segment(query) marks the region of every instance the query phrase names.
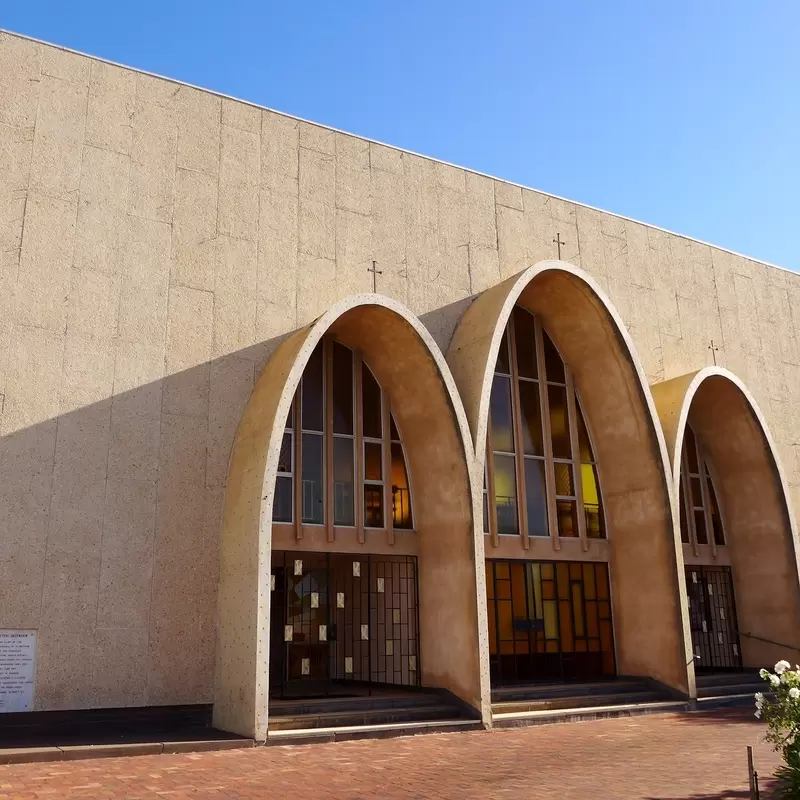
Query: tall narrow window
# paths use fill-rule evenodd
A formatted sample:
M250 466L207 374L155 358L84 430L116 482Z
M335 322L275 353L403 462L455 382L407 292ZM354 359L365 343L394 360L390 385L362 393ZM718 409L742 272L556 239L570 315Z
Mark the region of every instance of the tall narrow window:
M404 450L400 435L394 420L394 416L390 414L391 461L392 505L393 527L397 529L413 529L413 521L410 494L410 488Z
M494 501L498 533L502 535L517 534L519 530L517 509L516 456L515 450L514 417L512 406L512 378L510 372L510 360L508 335L504 334L501 344L501 351L497 361L497 369L493 381L490 402L490 418L494 473Z
M588 431L568 368L551 339L529 312L517 306L503 336L494 374L490 403L489 438L485 487L491 486L491 494L485 490L485 529L511 535L521 533L520 519L528 536L579 537L584 530L587 538L605 538L606 534L597 468ZM548 508L556 512L551 521Z
M278 465L273 510L273 519L277 521L291 523L293 519L293 483L294 461L294 404L292 404L287 419L281 443Z
M312 353L301 381L301 412L302 432L301 436L302 484L302 523L324 524L324 514L325 487L323 478L325 417L324 368L323 345L321 341Z
M355 522L355 448L354 425L354 380L352 351L337 342L333 342L332 347L333 369L333 453L334 525L354 526Z
M383 500L384 496L382 399L380 387L366 364L362 364L362 429L364 456L364 527L383 528Z
M710 469L701 443L690 426L685 429L681 462L680 504L681 508L681 539L684 544L724 546L726 543L720 509Z
M290 523L298 519L300 525L331 525L341 527L385 528L390 523L398 530L412 530L414 525L410 483L402 438L392 412L388 412L389 426L385 427L386 400L371 370L352 350L331 338L325 337L314 350L306 366L286 424L280 450L273 508L273 522ZM391 488L391 508L387 515L385 493Z

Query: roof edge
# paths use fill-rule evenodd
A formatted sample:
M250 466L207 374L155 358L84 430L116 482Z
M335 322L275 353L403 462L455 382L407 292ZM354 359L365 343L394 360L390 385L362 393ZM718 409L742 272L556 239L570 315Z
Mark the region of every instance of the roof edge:
M630 217L509 180L411 150L317 122L218 91L104 58L0 27L0 33L40 44L134 72L156 78L250 106L265 111L364 141L441 164L525 190L531 191L593 211L607 215L692 242L700 244L761 265L794 275L800 275L798 271L751 256L684 234Z

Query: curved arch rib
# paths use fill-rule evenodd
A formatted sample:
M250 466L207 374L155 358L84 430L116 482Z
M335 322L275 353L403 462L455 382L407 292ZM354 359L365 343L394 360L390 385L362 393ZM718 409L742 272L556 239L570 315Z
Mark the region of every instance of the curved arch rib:
M685 656L691 646L683 580L679 580L680 544L667 449L642 364L618 313L598 285L584 271L560 261L542 261L481 294L462 316L446 355L463 401L473 437L477 474L483 474L492 375L502 336L514 306L518 304L538 315L572 371L593 437L604 497L611 556L611 573L618 669L621 674L650 676L688 695L694 689Z
M783 658L798 658L798 653L760 640L765 639L796 645L800 619L800 569L798 559L798 532L785 476L776 447L763 414L750 391L736 375L722 367L708 367L651 387L662 424L670 457L673 486L679 487L684 434L689 421L713 462L717 480L715 487L725 523L726 545L730 554L740 632L761 638L742 637L741 643L743 666L761 667Z
M475 501L472 449L467 420L455 384L441 352L424 326L403 305L379 295L361 295L341 300L316 321L290 335L274 352L256 383L236 433L228 472L220 556L217 664L214 716L216 726L262 740L266 737L268 714L269 605L273 495L283 427L306 363L323 335L330 333L348 346L359 347L383 388L389 393L398 424L403 430L409 471L425 489L415 500L416 527L419 538L420 647L423 683L448 689L488 718L488 681L483 667L486 650L486 608L477 600L477 587L483 585L482 541L473 533L481 512Z

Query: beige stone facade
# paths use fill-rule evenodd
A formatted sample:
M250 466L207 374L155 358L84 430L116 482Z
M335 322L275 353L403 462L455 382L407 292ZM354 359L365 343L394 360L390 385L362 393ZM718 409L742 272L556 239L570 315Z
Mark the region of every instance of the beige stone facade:
M433 565L421 606L456 599L461 615L425 616L429 680L454 692L490 722L483 564L485 545L479 523L488 371L511 306L518 301L543 317L581 386L601 459L617 463L605 486L609 515L620 662L688 694L693 692L673 458L687 414L719 444L716 461L749 458L724 499L745 517L735 559L750 566L746 623L782 641L800 642L797 540L791 506L800 504L800 276L663 230L191 87L12 35L0 33L0 628L38 631L35 710L210 703L229 730L265 733L268 596L265 592L276 431L302 371L304 347L328 328L371 354L408 433L410 470L418 485L419 555ZM713 365L713 359L734 377L708 376L685 403L689 382L673 381ZM651 600L636 566L653 562ZM431 443L425 413L441 421L441 437ZM372 262L381 270L373 296ZM422 484L437 497L419 500ZM779 575L781 599L769 592ZM555 263L556 235L565 243Z

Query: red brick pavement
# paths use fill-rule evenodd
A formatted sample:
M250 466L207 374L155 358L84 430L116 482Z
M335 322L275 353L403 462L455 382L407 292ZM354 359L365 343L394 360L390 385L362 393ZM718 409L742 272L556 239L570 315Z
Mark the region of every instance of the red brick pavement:
M460 800L495 798L601 798L701 800L747 798L746 745L754 745L758 770L767 777L779 762L762 738L764 729L747 710L713 714L668 715L511 729L291 747L275 747L180 755L147 756L85 761L0 766L0 798L90 798L97 800L112 798L182 800L186 798L263 798L283 800L358 798L456 798Z

